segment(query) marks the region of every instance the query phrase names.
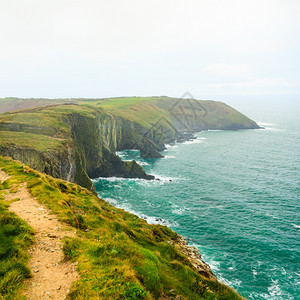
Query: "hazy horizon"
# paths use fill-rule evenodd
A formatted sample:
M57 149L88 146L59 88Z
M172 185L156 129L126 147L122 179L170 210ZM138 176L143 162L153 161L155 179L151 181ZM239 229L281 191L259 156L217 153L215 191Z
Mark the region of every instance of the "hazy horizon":
M300 94L300 61L299 56L300 2L295 0L283 1L264 0L260 1L178 1L109 1L80 0L76 1L62 0L44 1L32 0L22 1L14 0L9 2L0 0L2 8L0 12L1 33L0 64L0 97L44 97L48 98L138 96L166 95L180 98L185 91L189 91L197 99L214 99L224 101L228 98L250 99L262 94L268 98L274 96L286 96L296 99Z

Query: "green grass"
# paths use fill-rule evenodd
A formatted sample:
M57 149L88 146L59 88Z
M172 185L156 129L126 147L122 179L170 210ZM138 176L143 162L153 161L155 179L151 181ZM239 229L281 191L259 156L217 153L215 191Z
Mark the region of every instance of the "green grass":
M63 119L67 120L68 116L74 114L79 114L93 118L95 113L95 109L88 106L70 105L59 105L55 106L34 108L18 112L0 114L0 146L4 146L13 145L25 148L45 151L56 150L61 147L66 143L66 140L71 140L71 135L69 127Z
M27 265L29 257L27 250L33 242L33 230L23 221L14 214L8 211L9 204L4 201L1 192L6 186L6 184L0 184L0 299L19 299L18 292L22 286L24 279L30 277L30 271Z
M185 122L185 117L182 113L182 108L188 116L193 114L187 100L183 100L169 113L169 109L180 99L164 97L127 97L122 98L98 99L72 99L73 104L57 104L57 101L64 101L61 99L51 100L55 104L51 106L31 108L26 110L9 113L0 114L0 141L6 144L13 144L27 147L37 149L47 150L47 143L49 143L49 148L52 149L59 145L57 142L49 140L44 136L48 136L71 140L71 131L68 122L73 116L77 114L94 119L102 113L108 115L119 116L129 121L140 125L142 135L150 128L158 130L158 127L153 125L160 120L164 120L159 124L163 126L163 131L174 131L174 128L166 123L178 123L177 117L182 120L175 127ZM201 105L206 108L207 113L204 117L200 115L199 120L203 129L210 129L231 128L232 123L236 128L252 127L253 122L242 114L223 103L214 101L200 101ZM50 100L36 99L38 106L42 102L48 103ZM23 99L11 99L11 103L18 103ZM4 133L11 130L19 132L21 134ZM33 105L35 99L32 99L28 102ZM6 103L10 101L5 99L1 101ZM178 115L174 118L173 112ZM32 134L40 135L34 137Z
M14 145L25 148L30 149L34 149L43 151L56 150L64 145L64 141L58 140L45 135L39 134L19 132L9 131L0 131L1 142L0 146L10 146Z
M105 109L105 110L129 120L137 123L147 128L151 127L154 122L158 121L162 117L168 118L166 111L162 109L155 105L158 97L134 97L130 98L118 98L110 99L107 101L96 103L93 104Z
M0 168L11 176L6 182L6 187L11 188L16 184L26 181L31 194L41 203L47 206L53 213L57 215L59 220L77 228L77 237L64 239L64 253L66 258L73 261L78 261L78 271L80 275L80 279L74 283L69 295L70 299L156 299L163 294L171 294L170 290L174 290L175 295L180 295L182 299L242 299L232 289L216 281L205 278L195 272L186 257L180 253L178 246L170 245L167 241L176 240L177 234L165 226L157 225L151 225L136 216L114 207L108 203L95 197L91 192L77 185L54 178L37 172L12 160L0 157Z
M17 112L11 112L5 113L0 116L0 122L9 123L24 124L33 126L40 127L56 128L62 130L68 130L68 126L62 119L66 114L77 113L84 114L89 116L93 116L93 110L87 106L73 105L56 105L54 106L45 107L31 108L26 110L22 110Z

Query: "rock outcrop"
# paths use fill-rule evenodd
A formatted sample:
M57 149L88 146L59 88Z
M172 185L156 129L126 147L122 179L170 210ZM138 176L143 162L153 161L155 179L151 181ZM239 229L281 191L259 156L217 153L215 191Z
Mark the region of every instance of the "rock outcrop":
M187 242L182 236L178 235L176 240L175 243L171 240L169 243L178 245L179 248L181 253L185 255L189 260L190 261L192 266L198 273L207 278L216 280L216 276L215 275L212 271L210 267L202 258L200 252L196 247L190 246L189 246Z
M151 116L145 109L138 116L141 105L136 108L130 106L121 112L101 108L101 101L96 105L84 105L80 102L76 103L60 104L34 108L0 115L0 155L11 157L24 163L41 172L82 185L95 193L95 189L90 178L115 176L120 177L133 178L154 179L154 176L146 174L142 167L134 161L122 161L114 152L129 149L139 149L141 156L155 158L162 157L161 151L165 149L165 144L180 141L191 139L194 133L204 130L213 129L235 130L242 129L254 129L259 127L256 123L237 111L223 103L212 101L199 101L187 99L158 98L156 102L143 100L153 111Z

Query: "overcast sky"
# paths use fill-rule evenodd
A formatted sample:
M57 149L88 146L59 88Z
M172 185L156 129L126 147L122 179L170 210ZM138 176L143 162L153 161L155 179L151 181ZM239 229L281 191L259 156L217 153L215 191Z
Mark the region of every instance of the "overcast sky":
M16 96L21 97L102 97L130 95L150 96L155 95L167 95L180 97L185 91L190 91L196 98L203 99L221 98L225 95L245 96L258 95L300 95L300 0L177 0L5 0L0 0L0 97Z

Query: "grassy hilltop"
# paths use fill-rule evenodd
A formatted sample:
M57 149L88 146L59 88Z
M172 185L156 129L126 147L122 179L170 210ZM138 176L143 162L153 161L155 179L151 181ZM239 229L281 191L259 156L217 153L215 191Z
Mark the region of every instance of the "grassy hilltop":
M221 102L211 101L198 101L191 99L180 99L164 97L132 97L128 98L84 99L18 99L12 98L0 99L0 111L7 111L0 115L0 155L9 156L30 165L35 169L55 177L77 183L93 191L93 185L89 178L108 176L134 177L151 179L136 162L123 162L115 155L115 151L127 149L139 149L142 157L160 157L165 144L190 138L193 132L211 129L219 129L230 130L259 128L256 123L229 106ZM6 112L12 108L18 111Z
M0 168L7 174L11 176L0 185L0 299L19 299L23 285L24 279L30 277L31 273L27 265L29 257L26 251L34 241L34 232L26 223L8 210L10 203L21 199L13 199L9 202L3 200L5 195L15 193L19 185L25 182L32 196L36 198L38 202L48 207L53 215L57 215L59 221L68 224L77 230L76 237L64 239L64 250L65 259L78 262L77 270L81 278L74 282L69 293L69 299L157 299L162 296L166 299L175 299L176 295L183 299L242 299L239 295L230 288L218 282L208 268L198 272L193 265L193 260L185 255L180 244L180 238L176 233L164 226L158 225L151 225L136 216L114 207L95 196L89 191L75 184L51 177L33 170L27 166L13 160L0 157Z
M230 129L229 127L234 125L236 129L258 128L257 124L236 110L222 102L210 100L196 100L201 106L194 105L195 100L191 99L182 99L163 96L159 97L131 97L84 99L77 98L67 99L31 99L9 98L0 99L0 113L54 105L68 104L87 105L94 108L104 108L106 111L122 117L128 120L149 128L150 125L156 122L159 118L164 117L172 122L172 113L179 116L182 114L190 115L193 111L201 109L207 112L206 116L200 113L197 117L203 119L203 129L212 129L208 127L224 127L224 129Z

